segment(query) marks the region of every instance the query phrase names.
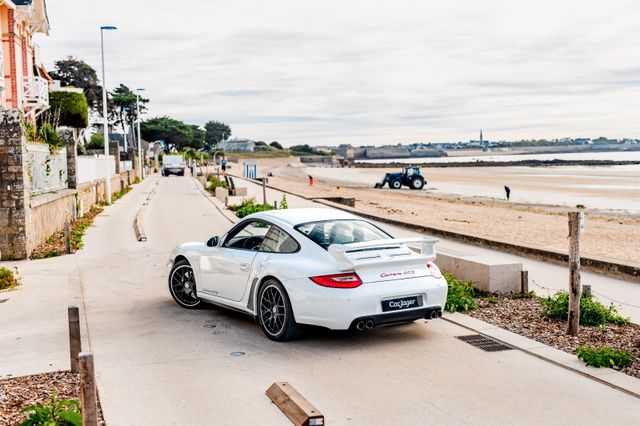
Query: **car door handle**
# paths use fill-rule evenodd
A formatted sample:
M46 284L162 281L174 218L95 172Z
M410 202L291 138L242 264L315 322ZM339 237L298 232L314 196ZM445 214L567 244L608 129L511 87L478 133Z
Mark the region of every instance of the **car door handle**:
M246 263L242 263L241 265L240 263L240 270L243 272L249 272L250 268L250 265Z

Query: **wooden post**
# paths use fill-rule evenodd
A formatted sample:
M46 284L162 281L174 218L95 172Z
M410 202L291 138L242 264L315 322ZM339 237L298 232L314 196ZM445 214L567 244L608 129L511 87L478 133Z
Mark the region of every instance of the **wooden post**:
M529 291L529 286L528 271L524 270L522 271L521 272L521 294L526 295Z
M568 317L567 334L572 335L576 335L579 329L580 309L581 283L580 260L579 242L581 214L580 212L569 212L569 269L569 310Z
M75 373L79 373L78 360L78 356L81 351L81 342L80 325L79 308L76 306L69 306L68 309L69 342L70 348L70 364L71 372Z
M94 361L93 354L91 353L84 352L79 355L80 368L81 406L83 420L82 422L83 426L97 426L97 395L95 378Z
M266 188L266 177L263 177L262 180L263 199L263 205L267 205Z
M65 221L64 230L65 244L65 248L66 254L70 254L72 253L71 246L70 223L68 219Z
M323 414L303 397L302 395L287 382L275 382L267 389L266 394L272 401L290 420L295 426L323 426L325 423Z

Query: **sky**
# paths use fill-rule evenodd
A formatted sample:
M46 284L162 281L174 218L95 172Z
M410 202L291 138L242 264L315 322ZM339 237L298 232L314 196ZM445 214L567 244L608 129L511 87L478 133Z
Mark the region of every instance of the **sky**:
M343 143L362 145L476 140L481 128L487 140L607 136L640 138L640 0L543 0L529 1L497 0L338 0L108 0L48 0L51 36L38 35L44 62L50 70L55 60L71 55L84 59L100 72L100 25L116 25L118 30L105 33L107 88L123 83L132 88L143 87L151 102L148 117L166 115L199 125L213 119L229 123L235 136L284 144L337 145Z

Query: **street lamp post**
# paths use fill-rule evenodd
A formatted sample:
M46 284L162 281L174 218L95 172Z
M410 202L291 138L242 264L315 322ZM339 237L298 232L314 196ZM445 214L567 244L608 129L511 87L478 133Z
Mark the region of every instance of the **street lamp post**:
M138 150L138 169L141 174L141 178L145 178L144 163L142 159L142 145L140 125L141 121L139 104L140 102L140 92L146 90L142 88L136 89L137 99L136 105L137 113L136 111L137 123L137 128Z
M103 101L103 123L104 147L106 170L105 186L106 188L106 199L107 203L111 203L110 167L109 154L109 143L108 122L107 93L105 72L104 49L104 30L116 30L116 26L100 26L101 34L101 46L102 68ZM119 159L115 160L119 162Z

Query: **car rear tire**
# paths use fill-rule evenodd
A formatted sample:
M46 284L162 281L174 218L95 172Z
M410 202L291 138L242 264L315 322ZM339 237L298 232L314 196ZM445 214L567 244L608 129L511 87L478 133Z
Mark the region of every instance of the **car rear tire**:
M202 303L197 294L195 275L191 266L188 261L183 259L175 263L170 273L168 282L170 292L175 302L182 307L186 309L194 309L199 307Z
M411 189L415 190L419 190L423 189L425 183L423 178L417 177L416 177L411 180L410 185Z
M272 340L281 342L295 339L300 336L301 327L296 323L289 298L285 289L280 282L274 279L269 279L261 285L258 295L258 307L257 309L258 321L265 335Z
M401 180L396 179L396 180L391 181L389 185L392 189L401 189L402 185L402 184Z

